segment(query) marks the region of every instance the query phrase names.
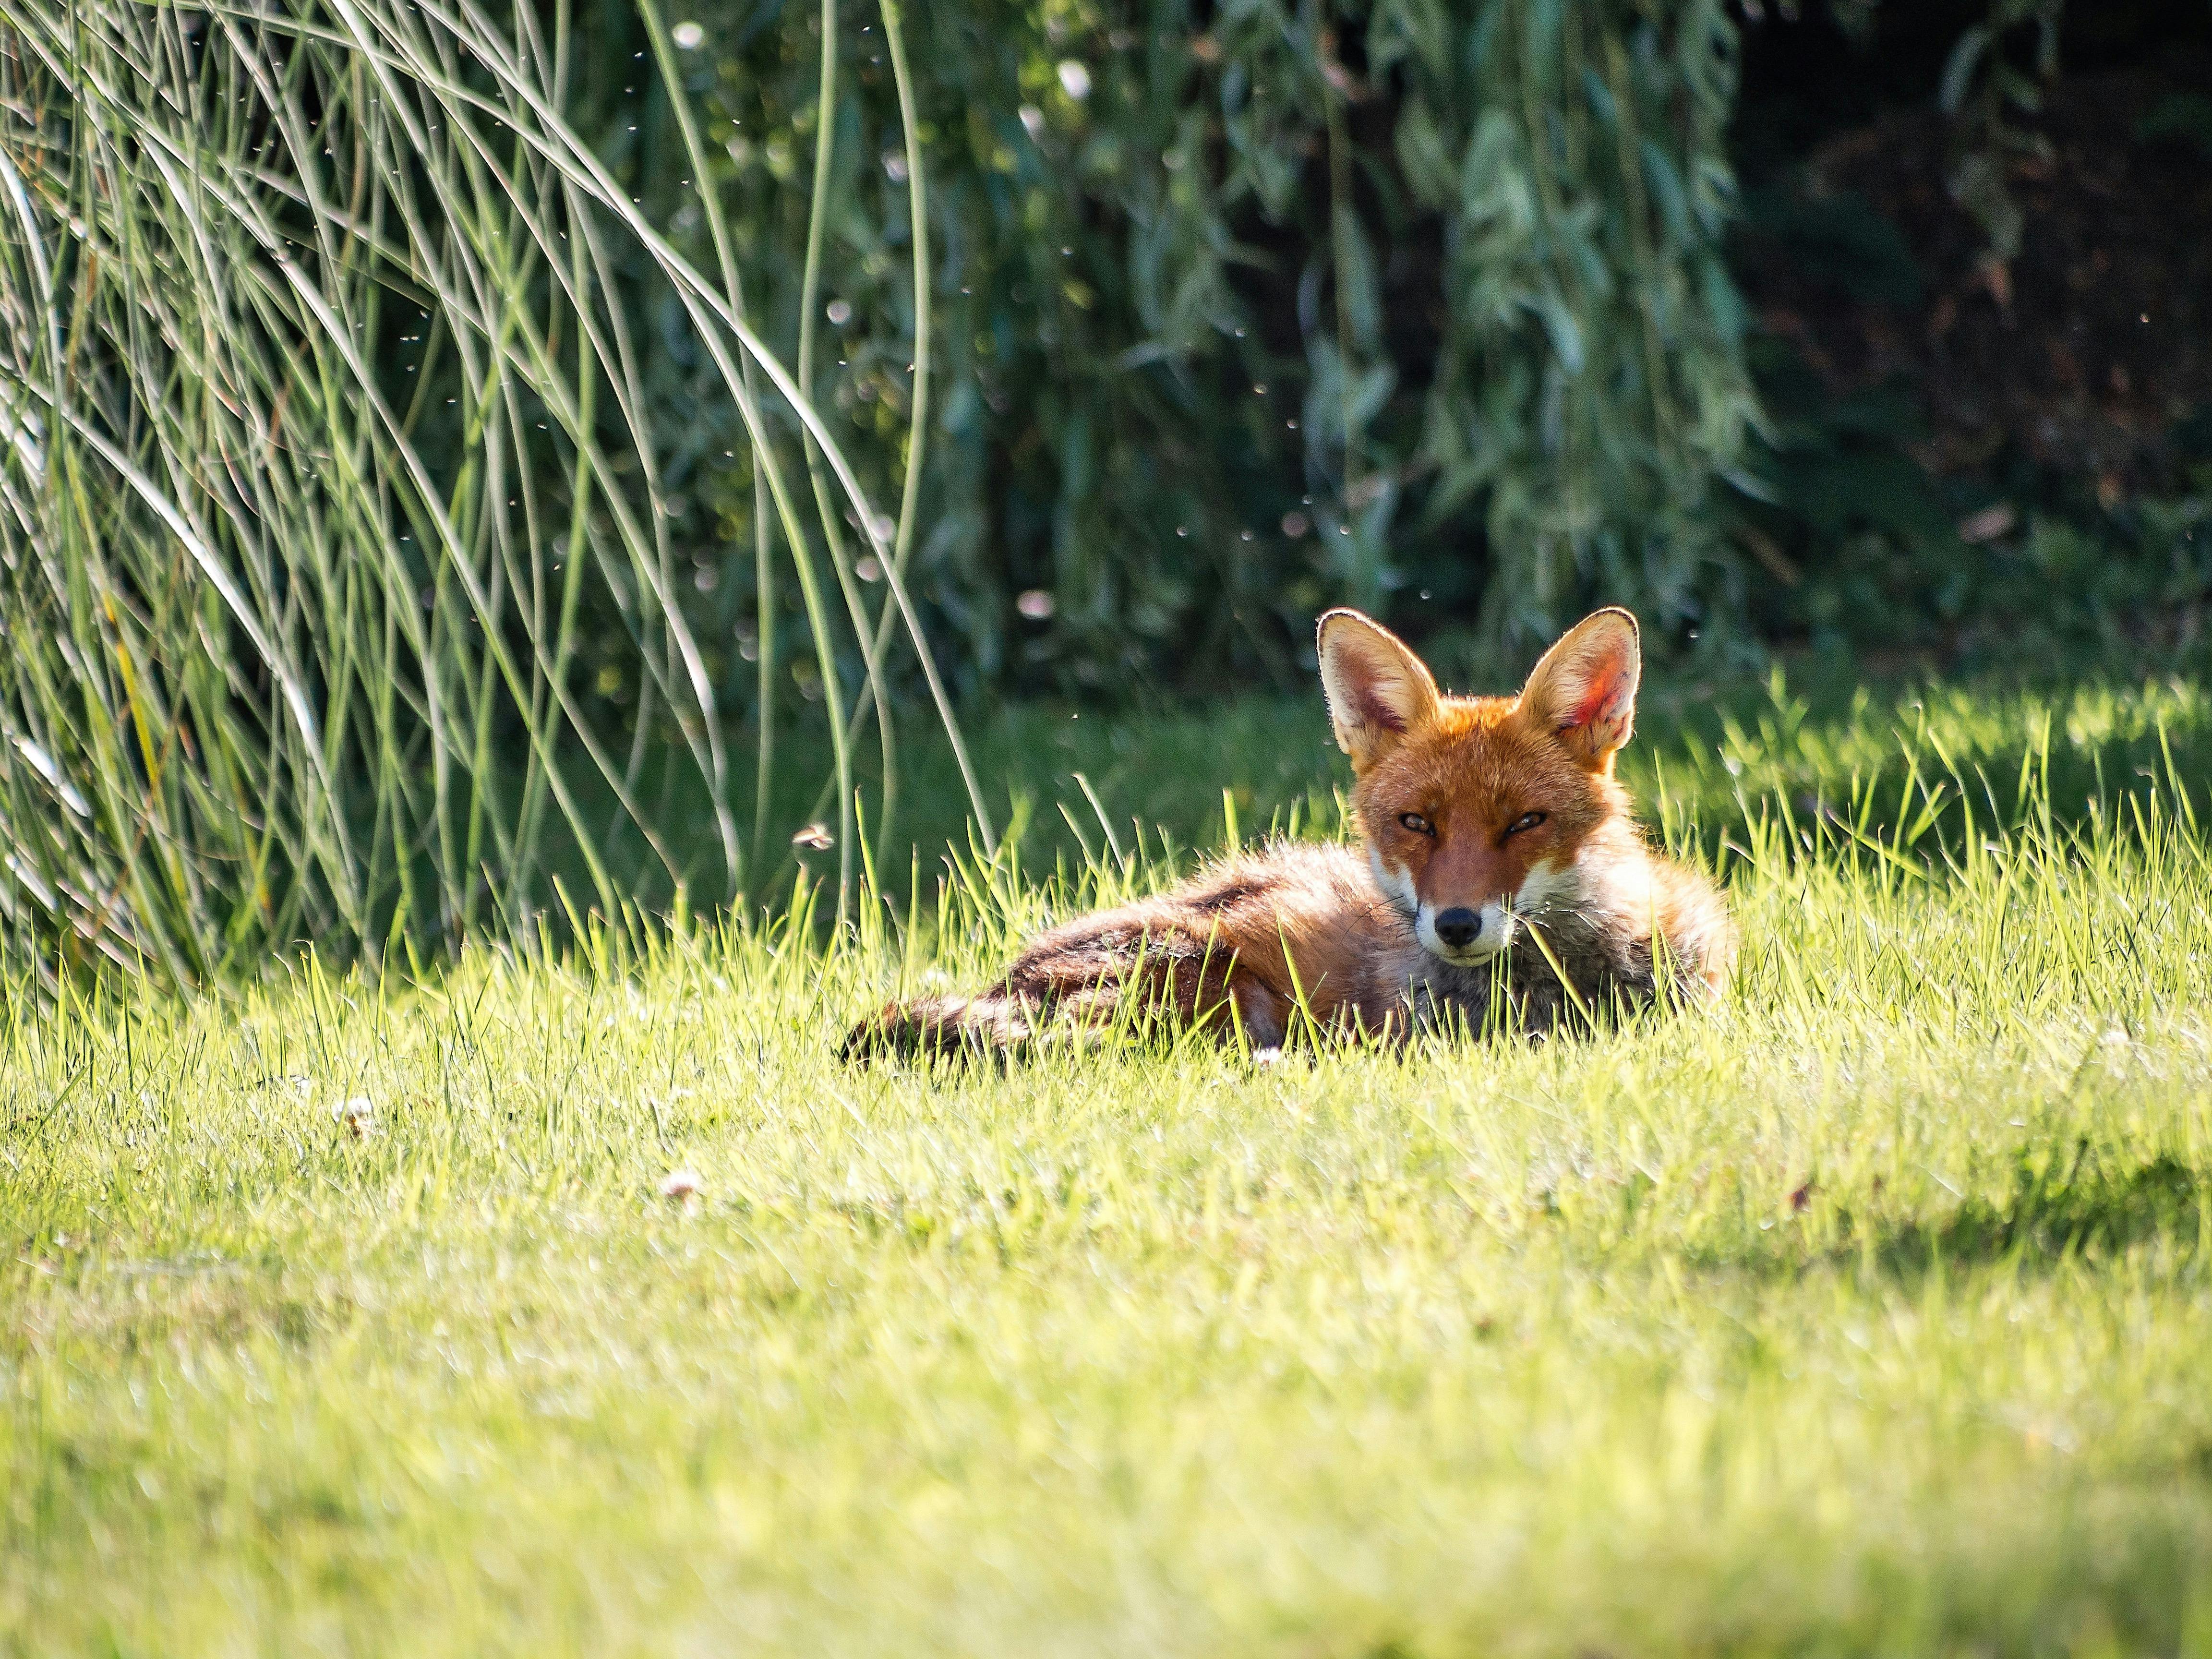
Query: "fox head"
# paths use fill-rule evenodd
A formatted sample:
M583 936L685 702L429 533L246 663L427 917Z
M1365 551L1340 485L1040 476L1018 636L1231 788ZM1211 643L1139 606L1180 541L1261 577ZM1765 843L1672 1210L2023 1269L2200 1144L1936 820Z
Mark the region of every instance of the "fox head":
M1521 920L1575 906L1582 890L1577 855L1600 825L1628 818L1628 798L1613 776L1614 754L1630 739L1641 668L1638 625L1629 611L1610 607L1591 615L1558 641L1533 670L1518 696L1463 697L1442 695L1426 666L1403 642L1364 614L1336 609L1320 618L1317 654L1335 736L1354 767L1353 810L1379 884L1407 915L1426 951L1455 966L1478 964L1506 948Z

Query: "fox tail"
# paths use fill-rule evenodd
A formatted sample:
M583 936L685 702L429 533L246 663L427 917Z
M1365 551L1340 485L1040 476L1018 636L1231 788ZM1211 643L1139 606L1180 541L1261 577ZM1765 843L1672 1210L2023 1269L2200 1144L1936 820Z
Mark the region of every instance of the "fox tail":
M1037 1035L1032 1010L1025 1000L1000 993L971 997L945 996L893 1004L854 1026L844 1039L840 1054L848 1062L875 1060L979 1057L1021 1047Z

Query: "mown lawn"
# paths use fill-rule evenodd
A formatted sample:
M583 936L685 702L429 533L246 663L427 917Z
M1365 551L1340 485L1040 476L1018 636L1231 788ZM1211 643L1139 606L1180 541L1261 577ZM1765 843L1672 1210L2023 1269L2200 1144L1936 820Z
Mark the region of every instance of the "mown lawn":
M1273 1654L2212 1653L2212 866L2201 834L2212 701L2187 681L2040 696L1949 690L1814 708L1790 695L1654 702L1633 775L1679 841L1721 862L1746 931L1743 982L1726 1008L1560 1041L1300 1057L1264 1071L1200 1047L1045 1060L1008 1074L850 1072L832 1054L842 1024L902 981L976 972L1073 890L1001 867L956 884L943 924L829 951L787 932L603 937L558 963L479 953L428 986L296 971L188 1009L111 997L52 1012L10 998L0 1079L0 1651L26 1654ZM1333 771L1314 710L1255 706L1079 738L1036 712L1001 730L998 777L1032 799L1029 860L1091 890L1158 878L1124 828L1119 864L1066 772L1082 767L1109 808L1218 839L1224 782L1247 833L1279 814L1327 830Z

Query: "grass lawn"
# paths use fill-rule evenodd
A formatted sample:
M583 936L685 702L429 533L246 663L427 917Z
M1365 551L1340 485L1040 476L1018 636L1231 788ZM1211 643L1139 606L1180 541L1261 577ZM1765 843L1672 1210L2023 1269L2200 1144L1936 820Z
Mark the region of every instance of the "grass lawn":
M831 1052L842 1024L901 982L978 974L1051 908L1162 874L1159 836L1107 835L1067 774L1187 847L1220 837L1225 784L1243 830L1334 813L1317 708L1262 705L1111 728L1030 710L985 736L994 777L1030 800L1026 860L954 883L939 921L830 950L776 931L599 939L558 963L477 954L420 987L299 971L189 1008L112 998L52 1013L10 1000L0 1073L0 1648L8 1654L1380 1654L2212 1653L2212 871L2191 813L2205 813L2212 697L2187 680L2043 695L1934 689L1871 699L1661 693L1648 708L1632 775L1675 840L1721 864L1747 938L1741 987L1724 1009L1559 1041L1298 1057L1264 1071L1199 1046L1044 1060L1010 1074L851 1072ZM660 1195L675 1169L697 1172L696 1197Z

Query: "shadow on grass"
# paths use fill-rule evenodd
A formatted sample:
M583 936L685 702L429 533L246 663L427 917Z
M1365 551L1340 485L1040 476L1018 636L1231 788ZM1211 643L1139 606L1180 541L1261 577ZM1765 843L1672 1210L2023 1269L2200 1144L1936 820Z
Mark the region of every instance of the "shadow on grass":
M2002 1176L1942 1216L1855 1216L1844 1210L1836 1218L1842 1237L1830 1255L1861 1261L1899 1275L1917 1275L1945 1264L2112 1256L2162 1237L2193 1251L2203 1241L2212 1187L2204 1173L2164 1152L2144 1162L2094 1152L2085 1136L2058 1157L2047 1146L2019 1149L2002 1167Z

